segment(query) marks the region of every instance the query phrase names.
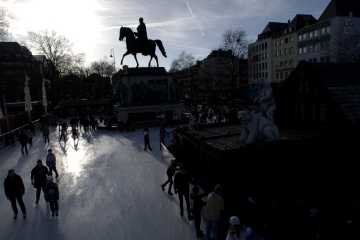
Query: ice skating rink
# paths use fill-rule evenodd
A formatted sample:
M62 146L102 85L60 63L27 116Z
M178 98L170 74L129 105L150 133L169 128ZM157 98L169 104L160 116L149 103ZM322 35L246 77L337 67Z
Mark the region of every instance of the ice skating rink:
M162 159L159 147L159 128L150 128L150 143L153 149L144 151L144 145L142 129L138 129L134 132L118 132L100 131L93 133L80 133L80 141L74 141L69 133L66 142L59 143L59 131L54 127L50 127L50 144L45 144L41 133L37 130L36 135L33 139L33 146L28 148L29 155L22 155L19 141L14 148L10 146L0 151L0 174L3 182L6 176L9 169L14 169L16 173L22 177L26 190L23 198L27 211L27 218L23 219L19 205L19 217L14 220L10 201L5 196L3 183L0 186L2 194L0 198L1 217L0 222L0 239L14 240L39 239L72 239L76 240L87 239L124 239L173 240L195 239L194 221L188 222L186 211L182 219L179 214L179 202L177 194L170 198L167 193L162 191L160 185L166 181L166 167ZM52 153L56 154L59 177L55 182L60 186L59 217L51 217L50 206L45 202L42 192L39 204L35 204L35 197L36 189L31 185L30 174L38 159L42 159L44 164L48 148L54 149ZM202 228L205 232L205 225L203 220Z

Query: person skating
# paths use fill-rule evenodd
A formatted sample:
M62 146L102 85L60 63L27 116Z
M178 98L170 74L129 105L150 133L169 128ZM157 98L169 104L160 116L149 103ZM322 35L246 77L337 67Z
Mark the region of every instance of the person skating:
M193 220L190 209L189 196L189 184L190 184L194 185L195 183L191 178L189 174L185 169L184 165L182 163L180 166L180 171L175 174L174 185L175 190L175 194L178 194L179 198L180 206L180 214L182 218L183 216L183 197L185 197L185 201L187 206L188 217L189 221Z
M56 167L56 158L54 154L52 153L52 149L48 149L48 153L46 157L46 164L49 169L49 170L50 175L52 175L52 171L54 171L56 175L55 178L58 178L58 173Z
M144 142L145 146L144 149L145 151L147 147L151 150L152 150L151 145L150 147L149 136L149 130L146 124L145 127L143 131L144 137Z
M173 176L174 176L176 171L180 171L179 170L176 166L177 165L175 161L176 160L171 160L171 163L168 168L166 172L168 179L165 183L161 185L161 187L163 191L165 190L165 186L169 183L168 193L171 197L173 195L171 191L171 190L173 183Z
M74 142L76 138L79 140L78 133L78 131L76 127L75 128L75 124L72 128L72 131Z
M21 145L21 151L23 155L24 153L24 148L26 152L27 155L28 153L27 146L28 142L28 138L24 131L22 129L19 135L18 134L18 139Z
M49 142L49 137L50 131L48 126L46 125L48 124L44 124L43 129L42 127L43 134L44 140L45 138L45 144L47 139L48 144Z
M209 194L207 198L207 207L206 205L205 209L206 229L206 240L210 240L210 233L212 229L213 231L213 240L219 240L220 215L220 211L224 209L224 203L223 199L220 195L222 194L222 186L218 183L215 187L214 191Z
M43 164L41 159L37 160L37 165L32 169L31 174L31 183L36 189L36 202L34 203L38 204L40 198L40 194L42 189L46 184L46 178L49 173L48 168L45 166Z
M66 143L66 134L67 128L63 125L61 129L61 132L59 142L60 143L62 138L64 138L64 143Z
M53 178L52 176L48 176L46 179L46 183L47 182L44 188L44 197L46 202L49 202L51 211L52 213L52 217L54 217L54 211L56 216L58 216L59 207L58 205L59 195L59 190L57 184L53 182Z
M13 131L12 130L9 134L12 148L14 146L16 146L15 141L15 136Z
M245 229L241 224L239 219L237 216L233 216L230 218L230 222L231 226L229 227L228 234L226 238L226 240L244 240L249 236L251 235L252 229L249 227Z
M32 132L29 128L27 133L26 133L28 140L29 145L32 146L33 144L32 139L34 136L33 132Z
M197 186L193 186L193 191L190 195L191 201L190 199L191 211L192 215L194 219L196 232L196 237L199 238L205 237L204 233L203 232L200 227L201 223L201 215L202 207L205 206L206 206L206 202L202 201L201 199L206 196L207 196L207 193L199 194L199 187Z
M20 207L23 214L23 216L24 220L27 216L26 215L26 210L22 197L25 193L25 188L22 179L19 175L17 175L13 169L8 170L8 175L6 178L4 182L4 188L6 197L11 201L12 208L14 212L14 217L12 218L16 219L18 215L18 211L17 207L16 202L17 201Z

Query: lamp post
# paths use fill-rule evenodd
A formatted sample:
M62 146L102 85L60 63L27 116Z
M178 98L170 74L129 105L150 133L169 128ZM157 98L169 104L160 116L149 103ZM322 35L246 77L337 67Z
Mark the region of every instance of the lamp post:
M40 69L42 78L43 81L42 82L42 90L43 104L45 112L46 115L47 113L47 107L48 103L47 102L46 89L46 85L45 78L43 76L42 65Z
M110 86L114 83L113 79L112 79L116 71L115 66L115 58L114 49L111 49L110 53L110 57L113 57L114 61L113 62L113 66L114 70L113 68L113 74L111 79L111 83ZM111 88L110 90L110 95L111 93Z

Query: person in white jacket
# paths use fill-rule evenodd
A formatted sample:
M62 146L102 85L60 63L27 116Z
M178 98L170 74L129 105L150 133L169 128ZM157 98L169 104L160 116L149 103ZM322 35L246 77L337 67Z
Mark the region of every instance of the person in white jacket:
M237 216L233 216L230 218L230 222L231 226L229 227L228 234L226 238L226 240L244 240L249 236L251 235L252 231L253 230L249 227L245 229L244 226L242 226L238 217Z

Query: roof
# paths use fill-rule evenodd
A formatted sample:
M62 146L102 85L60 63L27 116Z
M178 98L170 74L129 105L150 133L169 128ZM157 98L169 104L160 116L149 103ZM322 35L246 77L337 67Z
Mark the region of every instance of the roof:
M293 19L290 24L290 26L295 28L297 30L304 27L305 26L314 24L318 21L311 15L305 14L297 14Z
M360 0L331 0L330 2L321 15L318 20L319 22L340 16L349 16L349 14L350 10L353 14L353 17L360 17Z
M355 63L312 63L311 66L317 75L317 79L320 80L324 87L326 87L331 97L340 108L344 115L347 120L352 124L356 126L360 127L360 68L359 64Z

